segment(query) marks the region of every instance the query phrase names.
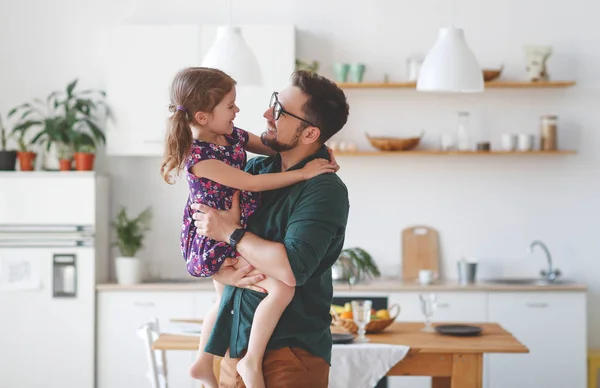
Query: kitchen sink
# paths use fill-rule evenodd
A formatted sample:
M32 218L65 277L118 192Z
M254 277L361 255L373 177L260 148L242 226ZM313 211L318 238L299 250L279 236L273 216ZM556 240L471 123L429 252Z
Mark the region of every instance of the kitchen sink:
M573 283L573 281L565 279L550 280L542 278L494 278L490 279L482 279L482 282L487 283L499 284L514 285L541 285L539 286L549 285L569 284Z

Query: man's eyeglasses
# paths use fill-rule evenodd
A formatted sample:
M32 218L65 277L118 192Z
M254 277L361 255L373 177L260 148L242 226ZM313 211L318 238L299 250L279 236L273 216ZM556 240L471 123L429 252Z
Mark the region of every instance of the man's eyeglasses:
M312 126L316 127L316 125L312 123L307 120L302 118L287 111L286 111L278 100L277 95L278 97L278 92L273 92L271 98L269 107L273 109L273 119L277 121L282 114L288 115L297 119Z

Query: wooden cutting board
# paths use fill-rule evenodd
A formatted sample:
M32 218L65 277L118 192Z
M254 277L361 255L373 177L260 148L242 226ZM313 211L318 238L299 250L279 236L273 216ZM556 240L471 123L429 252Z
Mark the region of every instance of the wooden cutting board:
M420 269L429 269L434 271L434 277L439 279L439 238L437 230L431 227L423 226L413 226L402 230L402 279L409 281L418 280L418 274Z

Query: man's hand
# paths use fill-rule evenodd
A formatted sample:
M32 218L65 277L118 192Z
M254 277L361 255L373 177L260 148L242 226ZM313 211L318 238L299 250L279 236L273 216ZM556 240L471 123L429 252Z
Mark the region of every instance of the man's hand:
M334 156L334 151L328 147L327 146L328 153L329 151L330 161L331 163L334 167L334 172L337 172L340 168L340 166L338 165L336 160Z
M231 234L235 229L240 228L240 219L241 215L240 206L240 192L236 191L233 196L231 209L227 210L218 210L203 204L196 203L191 205L192 209L197 211L191 216L195 220L194 225L196 226L198 234L204 235L215 240L229 243L229 238Z
M226 258L218 272L212 275L212 278L221 284L234 286L240 288L247 288L262 293L266 293L266 290L260 287L256 286L256 284L265 279L265 276L256 270L252 265L248 264L242 265L236 268L236 264L240 261L238 259Z

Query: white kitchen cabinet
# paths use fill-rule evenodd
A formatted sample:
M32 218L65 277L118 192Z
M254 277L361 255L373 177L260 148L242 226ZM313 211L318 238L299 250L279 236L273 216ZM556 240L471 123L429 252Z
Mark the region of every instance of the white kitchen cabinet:
M170 87L176 73L182 68L200 65L203 57L215 40L218 25L128 25L113 29L107 57L107 99L112 115L107 122L107 154L129 156L160 156L164 151L164 141L169 117ZM241 32L244 39L255 55L261 68L262 82L260 86L237 84L236 102L240 110L235 121L236 126L257 134L263 131L266 123L262 115L268 107L270 96L273 91L282 89L290 83L290 76L295 68L295 27L291 25L241 25Z
M518 340L530 349L529 354L494 354L489 356L490 388L518 388L539 387L556 388L569 387L578 388L586 386L586 298L584 292L535 292L509 293L495 292L489 294L489 321L497 323L513 334Z
M136 332L139 327L153 318L158 318L161 329L168 327L169 319L197 317L197 307L206 305L198 296L199 292L169 292L121 291L119 292L102 292L98 294L97 362L98 372L98 388L113 388L120 387L143 388L150 387L150 382L146 376L148 365L143 342ZM188 373L188 369L195 356L195 352L167 352L168 380L170 388L191 388L197 386Z
M437 298L437 306L432 317L432 322L475 322L479 323L487 321L487 294L484 292L436 292ZM402 292L390 294L389 301L389 305L396 303L400 306L400 313L396 320L402 322L407 322L411 321L424 322L424 317L421 311L419 296L419 292ZM388 377L388 387L393 388L431 388L431 377ZM488 367L484 363L484 382L486 381L488 372Z

